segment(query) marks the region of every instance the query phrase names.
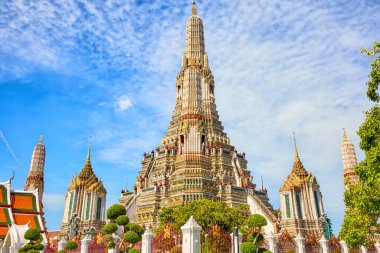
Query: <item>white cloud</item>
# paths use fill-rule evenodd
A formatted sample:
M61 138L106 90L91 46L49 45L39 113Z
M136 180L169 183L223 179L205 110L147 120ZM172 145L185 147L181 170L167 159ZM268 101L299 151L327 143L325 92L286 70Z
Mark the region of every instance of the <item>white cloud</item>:
M2 140L6 147L9 152L14 160L15 160L17 164L19 164L19 160L18 159L14 153L12 149L4 135L2 131L0 129L0 139Z
M332 178L338 182L342 182L342 167L340 154L341 128L345 126L355 144L359 139L354 133L363 120L362 111L369 107L365 94L365 84L369 70L368 59L359 53L359 47L367 46L378 37L379 20L375 14L380 12L380 6L366 1L337 1L329 3L322 1L205 1L198 4L198 12L204 21L207 52L216 83L216 97L219 114L233 145L247 154L248 165L257 180L262 174L274 206L278 207L278 188L290 170L293 162L292 132L296 131L300 154L305 167L313 172L317 177L324 195L326 212L332 217L337 232L344 213L341 183L332 182ZM116 101L100 103L121 112L134 107L127 115L106 118L102 115L92 118L92 127L102 147L99 154L103 161L139 168L142 152L148 152L158 144L169 121L174 104L175 80L180 64L184 46L185 24L187 18L191 13L191 1L188 5L175 1L155 1L137 4L133 1L109 1L96 3L86 0L79 2L68 0L64 4L45 2L29 4L22 2L8 2L4 4L6 16L0 35L1 48L9 57L19 59L13 64L5 64L3 58L0 64L6 75L23 76L39 67L77 74L107 84L100 92L106 89L111 98L103 97L103 101L112 101L114 94L130 94L116 97ZM110 85L109 78L112 74L118 77L120 85Z
M115 105L116 109L118 112L122 112L127 110L131 108L133 105L132 101L130 97L126 95L121 95L123 96L118 97L116 101L115 100Z

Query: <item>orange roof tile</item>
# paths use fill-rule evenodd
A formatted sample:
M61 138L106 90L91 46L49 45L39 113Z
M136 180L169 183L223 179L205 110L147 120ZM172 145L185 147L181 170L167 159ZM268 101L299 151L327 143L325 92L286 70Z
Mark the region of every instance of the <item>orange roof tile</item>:
M5 237L8 231L8 228L2 227L0 227L0 239L6 238Z
M29 195L23 194L17 193L19 194L12 194L12 208L15 209L24 211L28 211L35 212L37 211L35 203L35 196L33 195Z
M41 229L38 220L37 215L18 214L17 214L12 215L14 216L15 221L16 225L23 225L27 224L30 226L28 227L34 228Z
M11 221L9 216L9 212L8 208L0 208L0 225L8 225Z

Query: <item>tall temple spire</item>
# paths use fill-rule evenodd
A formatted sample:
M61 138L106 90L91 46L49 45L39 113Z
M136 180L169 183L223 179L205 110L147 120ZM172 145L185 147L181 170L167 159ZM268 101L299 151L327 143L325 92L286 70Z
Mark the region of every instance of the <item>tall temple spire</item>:
M38 189L39 199L40 202L42 202L43 193L44 189L44 168L46 151L45 147L42 142L42 134L41 134L39 142L35 147L33 151L30 167L28 176L24 186L24 190L29 191L35 190Z
M39 143L35 147L33 151L30 168L24 187L24 191L31 191L38 190L39 205L41 213L44 225L45 223L43 215L43 206L42 202L44 189L44 167L46 154L46 150L43 144L43 136L41 133Z
M190 16L187 22L186 29L185 55L188 60L193 59L197 65L203 65L203 59L205 52L204 33L203 22L201 18L197 14L197 9L196 4L194 1L192 11L194 15Z
M355 167L357 163L357 159L354 146L352 142L347 136L345 129L343 127L343 140L341 146L343 164L344 176L344 182L346 189L349 185L357 183L359 179L355 172Z
M158 212L162 207L172 207L186 204L193 200L200 199L211 199L224 201L229 205L247 204L249 191L251 205L257 205L250 210L260 210L268 215L268 222L275 222L271 206L266 192L255 190L244 153L238 153L225 132L219 117L215 101L214 90L215 86L213 74L210 68L205 48L204 29L202 20L197 14L196 2L193 2L192 14L187 20L184 52L181 59L182 63L176 81L176 95L173 115L166 132L154 154L145 153L135 187L133 192L125 192L120 200L126 208L130 221L142 224L156 224ZM162 186L164 190L158 192L159 187L153 186Z

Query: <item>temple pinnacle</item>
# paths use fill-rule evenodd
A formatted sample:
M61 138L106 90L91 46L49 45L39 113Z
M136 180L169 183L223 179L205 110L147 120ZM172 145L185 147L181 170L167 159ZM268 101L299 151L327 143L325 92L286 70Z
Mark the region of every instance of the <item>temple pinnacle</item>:
M298 160L299 160L299 156L297 146L295 134L295 132L293 132L293 136L295 149L295 159Z
M343 128L343 137L344 141L346 139L348 139L346 133L345 128Z
M89 162L90 160L90 155L91 141L91 136L89 136L88 150L87 159Z
M41 132L40 139L39 141L42 145L43 141L43 132Z
M197 15L197 11L196 2L195 0L193 2L193 6L192 11L193 15Z

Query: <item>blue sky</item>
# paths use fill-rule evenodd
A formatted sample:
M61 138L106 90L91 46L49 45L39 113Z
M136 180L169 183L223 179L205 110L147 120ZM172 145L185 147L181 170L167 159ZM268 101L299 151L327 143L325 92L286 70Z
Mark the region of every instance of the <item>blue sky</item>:
M15 0L0 2L0 172L0 181L7 181L15 169L16 175L12 189L22 189L27 174L33 149L42 131L47 152L45 171L45 188L44 201L48 230L58 229L61 223L64 197L72 176L82 168L86 158L88 136L92 136L92 163L96 173L103 181L108 191L107 206L116 203L121 189L134 184L143 154L155 148L159 143L169 122L175 101L175 79L179 69L184 48L185 24L191 13L191 1L112 1L67 0L57 1L37 1ZM245 152L255 181L259 184L262 175L275 209L279 207L279 187L291 169L294 157L292 132L296 130L299 153L304 166L317 177L323 194L325 210L332 219L334 232L339 232L344 212L342 166L340 148L343 126L357 148L359 159L364 156L357 146L359 140L356 131L364 119L363 112L371 106L365 94L370 59L358 52L361 47L369 47L380 35L380 2L367 0L339 1L280 1L246 0L236 1L199 1L198 13L204 20L206 48L216 84L216 100L221 119L229 136L239 152Z

